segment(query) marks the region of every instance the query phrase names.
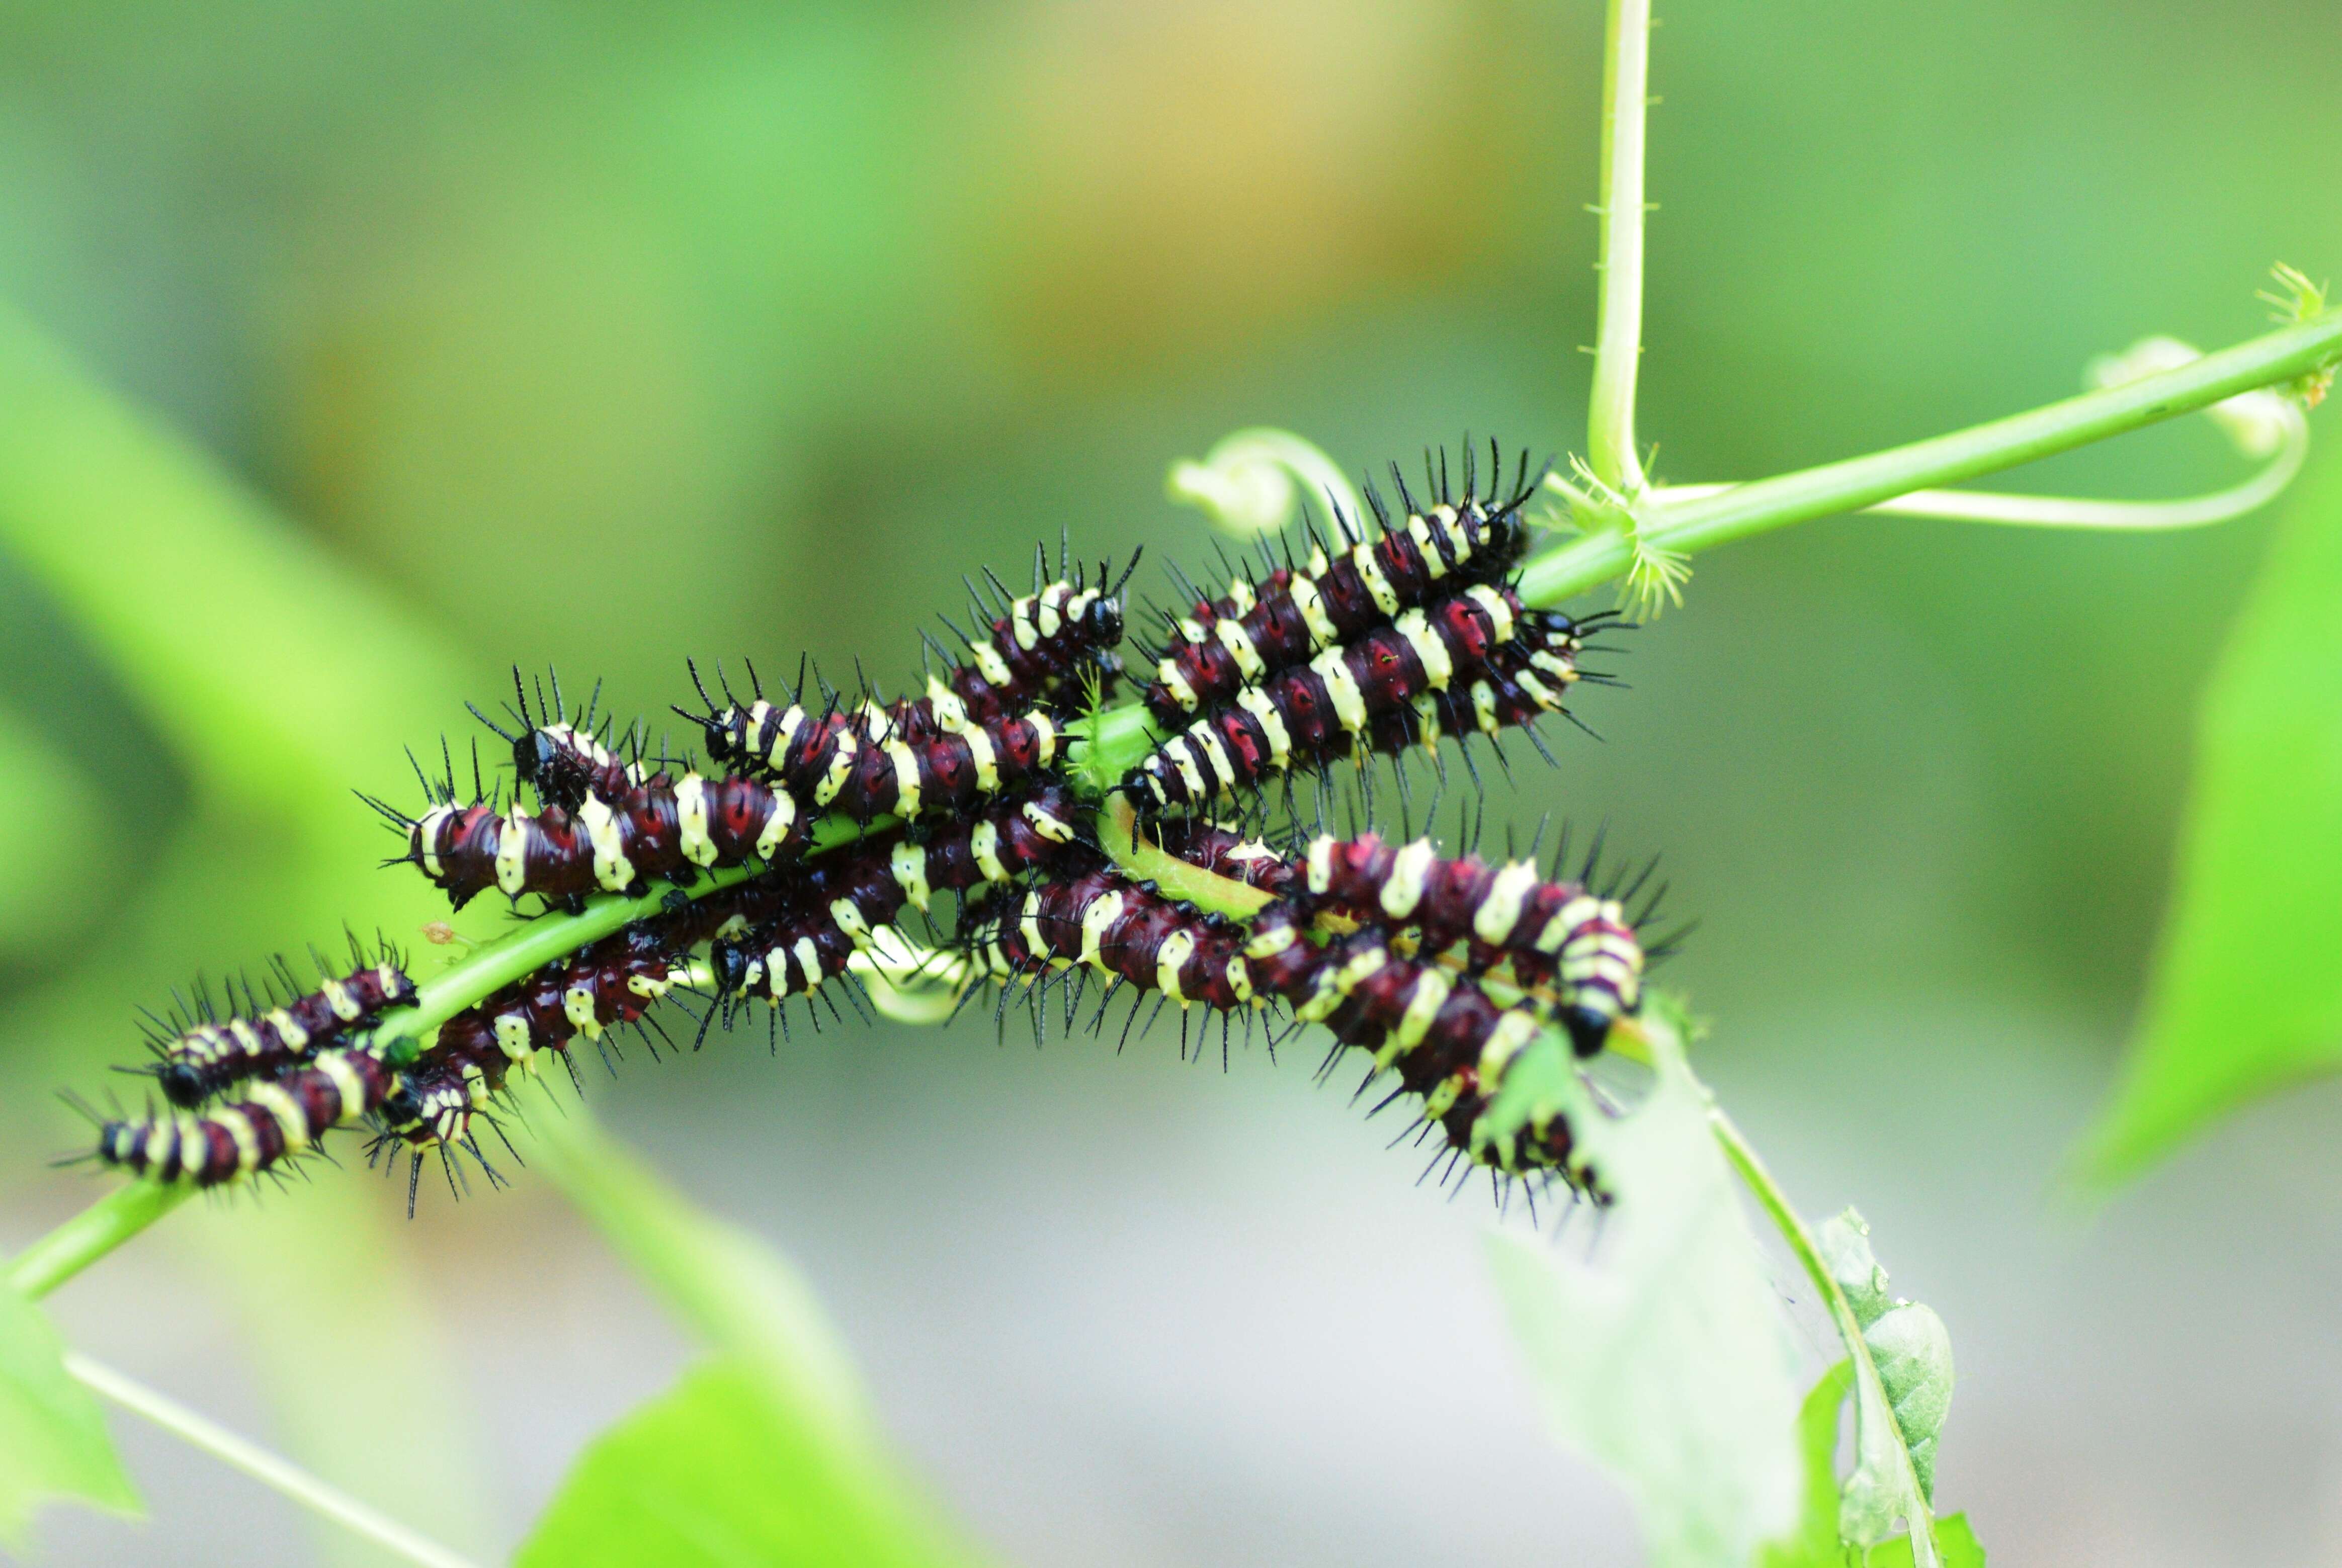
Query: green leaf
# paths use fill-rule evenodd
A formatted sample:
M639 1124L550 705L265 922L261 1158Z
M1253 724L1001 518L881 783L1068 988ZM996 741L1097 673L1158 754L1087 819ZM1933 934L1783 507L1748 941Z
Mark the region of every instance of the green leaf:
M1766 1544L1757 1557L1758 1568L1839 1568L1846 1553L1839 1533L1840 1491L1835 1469L1842 1408L1855 1379L1854 1363L1847 1359L1823 1373L1806 1398L1797 1423L1805 1478L1805 1500L1798 1523L1793 1533Z
M855 1565L958 1564L974 1561L898 1495L894 1495L837 1452L823 1422L805 1408L793 1412L775 1402L759 1370L728 1356L694 1368L672 1389L633 1412L587 1447L515 1560L516 1568L593 1568L599 1564Z
M1938 1517L1935 1522L1935 1534L1944 1568L1986 1568L1987 1555L1963 1513ZM1910 1537L1902 1535L1872 1547L1866 1553L1849 1552L1845 1560L1849 1568L1911 1568L1914 1560Z
M1927 1517L1932 1505L1932 1470L1937 1435L1948 1411L1954 1377L1948 1333L1933 1310L1890 1298L1887 1273L1873 1255L1867 1224L1851 1207L1817 1228L1815 1242L1863 1331L1862 1353L1876 1375L1865 1378L1857 1366L1856 1463L1844 1485L1839 1530L1847 1540L1868 1544L1887 1539L1898 1519L1914 1523Z
M2224 1114L2276 1088L2342 1067L2342 462L2327 457L2296 494L2207 690L2198 723L2197 774L2179 853L2176 892L2143 1016L2120 1089L2079 1155L2079 1177L2099 1190L2142 1172Z
M540 1164L676 1315L710 1346L764 1380L776 1404L816 1420L835 1443L871 1452L876 1432L858 1378L843 1346L806 1283L766 1245L748 1233L704 1213L599 1127L582 1103L535 1121Z
M588 1453L524 1558L528 1562L966 1563L976 1559L942 1530L886 1454L858 1376L807 1283L759 1239L702 1213L597 1126L582 1104L536 1123L538 1162L681 1320L719 1354L715 1364L623 1423ZM594 1558L568 1554L591 1541L609 1507L654 1546ZM639 1463L646 1479L607 1507L596 1498L603 1482Z
M141 1513L139 1498L123 1470L95 1399L64 1369L62 1344L42 1312L15 1290L0 1284L0 1542L21 1552L34 1507L44 1498L71 1497L127 1515Z
M1848 1359L1825 1373L1808 1393L1797 1422L1806 1475L1805 1505L1796 1532L1766 1546L1756 1559L1757 1568L1910 1568L1915 1555L1910 1536L1898 1536L1865 1550L1843 1542L1839 1533L1841 1492L1835 1468L1842 1406L1855 1382L1855 1364ZM1935 1519L1932 1528L1943 1568L1983 1568L1986 1555L1962 1513Z
M1498 1231L1487 1239L1490 1265L1549 1417L1562 1441L1606 1470L1636 1501L1653 1563L1744 1565L1759 1543L1779 1536L1797 1520L1800 1472L1793 1358L1777 1297L1765 1274L1729 1173L1708 1129L1705 1092L1689 1073L1672 1034L1652 1029L1658 1080L1651 1099L1624 1121L1576 1123L1603 1185L1617 1201L1604 1231L1598 1268L1556 1257L1539 1238Z

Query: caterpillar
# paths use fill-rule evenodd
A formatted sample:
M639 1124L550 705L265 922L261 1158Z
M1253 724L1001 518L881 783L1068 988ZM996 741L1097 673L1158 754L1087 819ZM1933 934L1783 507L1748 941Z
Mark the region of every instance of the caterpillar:
M931 651L945 657L948 669L941 680L929 673L926 697L940 711L955 707L976 723L1002 720L1025 707L1054 702L1062 711L1085 694L1078 689L1085 674L1096 674L1104 691L1121 672L1114 652L1124 637L1125 617L1120 594L1138 564L1136 551L1109 589L1110 562L1100 563L1096 587L1089 586L1082 570L1068 580L1061 544L1058 579L1042 585L1047 554L1036 544L1034 594L1012 599L990 572L984 574L1006 607L977 623L984 634L973 635L945 621L968 650L967 663L956 662L931 636L926 639Z
M856 752L896 741L910 746L980 729L997 753L1018 744L1007 727L1041 720L1054 751L1056 718L1085 702L1092 678L1103 694L1121 670L1113 651L1122 641L1125 623L1120 591L1137 564L1136 552L1111 589L1104 585L1112 564L1101 563L1098 587L1088 587L1084 573L1040 585L1046 555L1036 548L1036 593L1014 599L988 571L985 576L1005 603L975 636L945 621L969 650L969 662L956 662L930 634L926 643L948 666L940 678L929 668L925 695L886 705L866 698L857 709L848 709L833 692L817 715L805 708L803 673L786 707L766 701L752 665L750 703L714 701L695 664L689 667L705 711L674 710L703 729L711 759L762 768L802 791L836 794L846 788ZM966 764L981 773L983 741L976 741Z
M1228 594L1216 601L1197 600L1190 615L1175 622L1145 699L1159 723L1174 724L1270 674L1391 621L1402 612L1463 587L1500 584L1525 556L1529 536L1520 508L1536 491L1524 452L1515 486L1506 497L1478 495L1474 448L1466 444L1461 502L1450 501L1443 463L1435 484L1440 502L1419 509L1396 464L1390 468L1406 514L1396 526L1371 485L1366 494L1378 525L1376 538L1365 538L1336 511L1343 550L1331 557L1313 530L1306 565L1280 567L1260 584L1238 574ZM1492 464L1500 474L1501 459L1492 443Z
M353 936L350 947L359 964L343 978L325 974L318 986L262 1010L247 986L245 1008L222 1018L211 1016L207 999L199 994L195 1010L205 1015L190 1026L165 1034L159 1030L149 1041L160 1060L152 1071L165 1099L175 1106L191 1109L240 1080L275 1076L339 1040L391 1007L412 1004L416 995L414 983L387 947L371 963ZM279 961L278 971L287 993L294 989L288 971Z
M1064 787L1046 784L982 815L923 832L900 829L863 840L851 849L809 862L789 904L768 921L717 943L710 954L718 994L764 995L776 1005L790 995L810 995L845 969L853 954L872 944L879 930L896 924L906 904L926 913L936 893L1008 884L1020 876L1086 857L1074 797Z
M739 865L752 860L786 864L803 852L812 824L790 793L743 774L709 778L694 772L676 781L658 773L611 802L589 793L574 814L555 804L534 814L490 797L459 806L449 789L432 784L437 801L417 819L367 796L369 804L407 832L407 852L387 864L412 863L460 909L477 894L494 887L514 900L533 893L555 901L573 900L596 891L621 892L659 876L687 883L700 868Z
M1476 1129L1512 1059L1540 1034L1544 1021L1532 1005L1499 1006L1472 978L1393 951L1385 934L1371 927L1320 949L1306 936L1296 905L1273 903L1247 927L1166 898L1095 861L1077 874L1038 882L1015 895L989 900L961 936L986 973L1004 981L1087 967L1141 992L1158 991L1167 1002L1234 1013L1282 1000L1299 1021L1326 1024L1342 1046L1366 1046L1374 1051L1374 1076L1396 1067L1403 1092L1425 1095L1424 1122L1442 1124L1454 1149L1504 1170L1555 1168L1583 1181L1585 1173L1572 1169L1570 1130L1557 1118L1501 1144L1480 1138Z
M633 762L623 761L602 740L593 716L601 694L598 683L576 724L568 723L556 675L551 678L552 700L547 704L541 690L534 716L519 669L513 671L515 700L510 711L519 728L509 733L475 704L466 704L475 718L511 746L516 779L533 788L541 806L557 805L575 814L590 795L614 804L649 775L638 754ZM642 744L631 725L626 738L638 754Z
M957 708L956 694L845 708L833 694L817 714L806 709L800 690L785 708L757 698L748 704L716 704L701 686L705 714L676 710L704 727L710 757L761 771L817 809L842 813L862 822L890 814L910 819L928 811L960 811L1056 769L1066 739L1056 719L1038 706L1014 717L978 719Z
M1377 629L1346 645L1326 649L1306 666L1278 672L1171 737L1126 774L1121 787L1143 807L1157 812L1200 804L1239 790L1256 788L1270 773L1322 768L1340 757L1395 753L1448 731L1494 730L1561 710L1566 687L1582 678L1576 659L1584 644L1577 623L1558 612L1526 612L1512 638L1491 646L1485 659L1463 667L1448 659L1446 640L1405 624Z
M98 1161L161 1182L211 1187L265 1172L308 1147L327 1130L374 1112L397 1084L397 1073L365 1049L344 1048L319 1053L306 1064L251 1084L242 1101L218 1106L204 1116L182 1114L104 1122L95 1154Z
M1306 856L1305 890L1296 900L1310 911L1330 910L1387 928L1416 927L1426 953L1468 943L1468 967L1477 973L1506 960L1516 981L1527 988L1557 984L1561 995L1558 1013L1580 1056L1600 1051L1616 1019L1638 1011L1646 953L1623 904L1641 889L1639 881L1617 897L1596 895L1583 883L1546 880L1532 859L1494 867L1478 856L1444 857L1427 838L1396 846L1368 834L1346 840L1322 835L1310 843ZM1642 915L1646 921L1658 898L1656 894Z

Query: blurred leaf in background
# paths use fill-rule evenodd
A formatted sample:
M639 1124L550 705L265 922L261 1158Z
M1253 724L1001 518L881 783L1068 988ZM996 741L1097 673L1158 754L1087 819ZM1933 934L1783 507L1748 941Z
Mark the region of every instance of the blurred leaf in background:
M63 1345L40 1309L5 1284L0 1284L0 1544L21 1553L34 1508L51 1498L71 1498L132 1515L141 1512L138 1498L122 1467L94 1396L68 1374L62 1363Z
M569 1563L888 1564L965 1568L978 1558L952 1539L888 1458L852 1361L806 1281L757 1239L697 1209L579 1110L536 1119L538 1161L670 1308L717 1356L596 1439L580 1459L517 1560L527 1568Z
M2197 728L2197 762L2171 910L2132 1056L2114 1101L2083 1151L2082 1175L2101 1189L2146 1169L2221 1115L2270 1091L2342 1068L2342 463L2329 451L2284 508L2285 518L2205 697Z
M1597 1179L1620 1200L1605 1220L1595 1264L1558 1260L1537 1238L1498 1230L1486 1238L1490 1264L1536 1389L1561 1441L1605 1469L1636 1501L1652 1563L1735 1568L1796 1519L1799 1467L1793 1426L1797 1412L1793 1351L1730 1173L1708 1128L1706 1097L1668 1037L1663 1041L1654 1095L1623 1122L1608 1124L1592 1114L1573 1117Z

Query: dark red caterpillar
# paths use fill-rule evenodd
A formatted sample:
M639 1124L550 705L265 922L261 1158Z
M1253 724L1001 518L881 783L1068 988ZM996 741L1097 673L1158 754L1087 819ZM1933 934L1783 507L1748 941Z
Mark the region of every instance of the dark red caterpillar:
M1405 610L1469 586L1498 584L1522 561L1529 537L1519 510L1536 490L1524 453L1514 489L1506 498L1478 496L1474 448L1465 447L1465 492L1459 502L1450 502L1444 467L1436 478L1439 504L1419 510L1396 464L1391 470L1407 515L1396 526L1371 485L1367 493L1378 526L1374 539L1361 538L1337 512L1344 548L1332 557L1313 534L1311 555L1304 567L1282 566L1258 584L1239 576L1223 599L1196 602L1189 617L1175 622L1145 699L1160 723L1172 725L1272 674L1392 621ZM1492 443L1492 465L1502 463Z
M152 1071L166 1100L175 1106L190 1109L243 1079L273 1077L341 1040L389 1008L415 1002L415 985L387 947L376 962L368 963L354 937L351 951L362 964L342 978L326 975L317 987L262 1010L247 990L247 1008L222 1018L213 1017L206 1001L199 996L195 1009L205 1016L186 1028L149 1039L161 1061ZM279 962L285 992L293 990L288 972Z
M1038 707L1014 717L975 718L926 697L846 708L833 694L819 712L807 711L799 695L784 708L758 698L747 705L716 704L702 687L706 714L676 710L704 727L711 757L759 770L815 809L842 813L864 823L884 814L910 818L930 811L960 811L1055 771L1065 747L1057 721Z
M1478 973L1504 960L1525 987L1556 986L1560 994L1559 1015L1581 1056L1599 1052L1616 1018L1638 1011L1646 953L1620 898L1595 894L1581 883L1546 880L1532 860L1493 866L1476 856L1442 857L1427 838L1395 847L1371 834L1344 841L1323 835L1310 843L1306 860L1306 890L1297 900L1308 911L1329 910L1388 929L1417 928L1423 951L1436 953L1466 943L1468 968ZM1641 886L1639 881L1622 894L1631 900Z
M604 741L593 716L601 693L598 683L576 724L569 724L556 676L551 678L552 698L548 704L540 688L535 714L532 714L527 691L516 666L513 673L516 701L510 711L519 728L509 733L475 704L467 704L475 718L511 746L517 780L532 787L542 806L557 805L574 814L590 795L614 804L649 776L642 761L624 762ZM631 726L625 739L638 754L642 745Z
M397 1084L397 1074L377 1057L362 1049L339 1049L320 1053L305 1065L251 1084L244 1100L216 1107L203 1117L187 1114L108 1121L102 1124L95 1157L103 1164L125 1168L155 1181L211 1187L267 1171L310 1146L324 1132L374 1112Z
M1157 812L1198 805L1236 791L1256 788L1272 773L1322 768L1341 757L1395 754L1457 725L1458 717L1489 732L1563 708L1566 687L1582 678L1576 659L1584 644L1577 623L1558 612L1526 612L1509 640L1490 645L1484 661L1454 663L1447 641L1405 624L1377 629L1345 646L1328 649L1303 667L1282 671L1240 691L1233 703L1199 719L1126 773L1122 786L1143 808Z
M1137 552L1110 588L1105 585L1112 571L1110 563L1100 563L1098 586L1089 586L1081 569L1068 580L1062 546L1057 580L1042 585L1046 552L1036 545L1034 594L1012 599L989 572L986 577L1006 604L989 614L985 635L974 636L946 622L968 649L968 662L959 664L929 637L929 648L946 658L948 667L941 680L929 673L926 697L939 714L953 713L976 723L1006 719L1025 707L1047 705L1061 713L1076 711L1087 694L1081 689L1086 676L1096 674L1106 690L1121 669L1113 651L1121 644L1126 624L1120 593L1137 565Z
M1501 1170L1570 1169L1570 1130L1557 1119L1533 1129L1527 1141L1496 1144L1481 1138L1476 1127L1509 1063L1544 1027L1533 1007L1497 1005L1471 977L1392 951L1383 932L1369 929L1320 949L1305 935L1295 905L1273 903L1248 928L1163 896L1094 860L1078 873L993 898L973 914L961 940L996 978L1040 980L1051 973L1087 966L1138 991L1231 1013L1282 1000L1299 1020L1326 1024L1343 1044L1371 1047L1376 1074L1396 1067L1403 1092L1425 1095L1424 1121L1441 1124L1455 1149Z
M691 772L677 782L660 773L611 802L589 793L574 814L556 804L533 814L487 799L459 806L441 786L433 786L441 798L421 818L411 818L375 800L368 803L407 831L407 853L392 863L412 862L460 908L475 895L492 887L515 899L532 893L552 900L571 900L596 891L621 892L661 876L686 883L700 868L739 865L753 861L784 864L801 854L812 824L789 792L738 774L710 779Z
M791 995L810 995L845 969L853 954L871 945L879 931L896 924L906 904L926 912L934 894L997 884L1090 855L1081 841L1076 803L1064 787L1049 784L972 820L956 821L926 832L896 830L808 863L785 907L767 921L718 942L710 955L719 994L763 995L776 1004Z

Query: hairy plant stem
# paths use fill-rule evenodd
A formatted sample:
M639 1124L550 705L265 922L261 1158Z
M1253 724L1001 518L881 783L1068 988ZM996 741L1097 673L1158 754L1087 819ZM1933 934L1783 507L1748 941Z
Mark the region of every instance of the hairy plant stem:
M1730 1163L1791 1249L1819 1293L1856 1370L1857 1382L1876 1391L1880 1408L1890 1408L1872 1355L1851 1305L1805 1223L1735 1123L1711 1100L1707 1113L1713 1133ZM1915 1568L1933 1568L1941 1560L1931 1518L1921 1506L1908 1517ZM1924 1497L1898 1431L1894 1446L1912 1498ZM1857 1401L1857 1419L1861 1419L1861 1401Z
M1588 463L1595 475L1612 489L1631 497L1646 484L1636 442L1636 402L1639 365L1644 245L1646 138L1651 0L1612 0L1607 8L1601 128L1597 325L1588 423Z
M2342 311L2333 311L2204 356L2186 365L1936 437L1847 460L1669 501L1664 490L1647 493L1640 504L1644 545L1686 554L1782 527L1862 509L1919 491L2006 469L2203 409L2241 393L2290 382L2342 360ZM1548 608L1626 574L1636 560L1635 546L1624 531L1612 529L1578 535L1535 555L1524 568L1519 590L1526 604ZM1077 781L1095 795L1112 789L1157 744L1155 722L1143 705L1134 703L1100 710L1074 726L1085 743L1076 764Z
M665 908L672 889L634 898L606 896L592 899L579 914L548 914L482 946L443 974L418 984L417 1004L385 1014L371 1037L388 1063L402 1067L414 1061L438 1025L515 980ZM43 1295L165 1215L196 1189L134 1178L37 1240L8 1263L7 1283L28 1298ZM866 824L833 815L816 824L806 853L816 854L895 824L885 816ZM703 873L686 893L695 899L756 875L761 868L741 866Z
M469 1561L267 1450L210 1421L205 1416L81 1353L67 1352L64 1359L66 1371L85 1386L321 1515L377 1543L395 1555L426 1568L474 1568Z

